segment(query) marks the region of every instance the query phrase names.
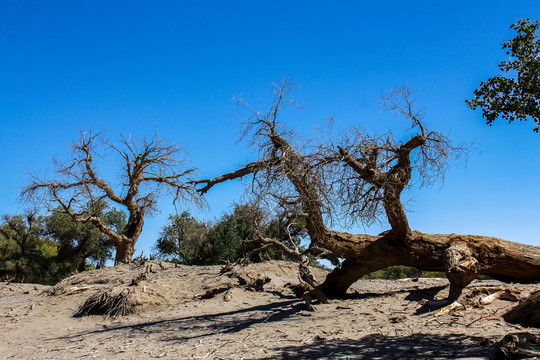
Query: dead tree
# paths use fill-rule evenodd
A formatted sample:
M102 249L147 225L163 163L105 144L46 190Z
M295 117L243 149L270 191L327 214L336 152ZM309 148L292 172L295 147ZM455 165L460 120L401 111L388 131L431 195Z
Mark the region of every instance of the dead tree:
M120 147L114 145L104 137L102 133L94 134L81 132L81 138L72 145L72 159L64 163L55 161L55 179L42 178L36 175L31 176L31 184L24 189L21 196L45 205L49 211L58 211L68 214L74 222L90 223L103 233L111 238L116 248L115 263L130 261L135 250L134 247L143 229L145 216L155 211L158 198L166 191L170 192L176 201L180 200L199 201L195 190L190 183L194 168L187 168L179 156L181 149L175 145L170 145L155 135L150 139L135 140L130 137L121 136ZM104 201L126 209L128 216L128 222L124 229L114 229L103 222L98 215L88 211L92 204L97 204ZM104 168L109 165L98 160L118 155L121 163L119 175L122 183L116 185L102 178L98 170L99 164Z
M323 257L345 259L329 275L321 287L327 296L343 296L351 284L368 273L394 265L412 266L422 270L445 271L451 284L448 301L457 301L463 289L480 273L505 281L535 282L540 280L540 248L484 236L448 234L427 234L411 230L401 198L402 191L410 185L413 170L418 171L420 181L428 183L442 177L448 161L466 152L467 147L453 147L445 136L437 132L428 130L422 122L421 114L414 111L410 92L404 87L393 91L382 100L385 106L410 120L412 134L407 141L394 140L391 134L374 137L358 129L349 130L350 135L336 142L332 140L315 146L294 146L293 135L277 118L284 105L293 101L292 92L295 85L286 82L276 88L271 109L266 113L254 111L245 101L238 101L250 110L251 116L245 123L243 136L250 136L259 153L259 160L248 164L242 168L210 180L198 180L199 192L204 193L219 183L252 174L253 179L249 189L259 201L270 201L293 208L305 218L310 239L309 250ZM324 222L339 214L348 221L371 221L384 214L390 225L389 230L377 236L340 232L329 229Z

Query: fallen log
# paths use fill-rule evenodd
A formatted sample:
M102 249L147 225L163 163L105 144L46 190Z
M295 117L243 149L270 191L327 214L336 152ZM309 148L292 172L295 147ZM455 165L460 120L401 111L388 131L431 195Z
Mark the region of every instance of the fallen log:
M450 292L447 303L451 303L459 299L464 287L479 275L486 275L494 279L507 282L532 283L540 281L540 247L522 244L485 236L448 234L426 234L413 230L404 241L396 241L387 233L380 236L356 235L341 232L329 231L327 240L317 245L327 249L337 256L346 259L341 266L329 274L322 286L323 291L329 296L343 296L350 285L365 275L377 270L396 265L412 266L421 270L446 272L450 285Z

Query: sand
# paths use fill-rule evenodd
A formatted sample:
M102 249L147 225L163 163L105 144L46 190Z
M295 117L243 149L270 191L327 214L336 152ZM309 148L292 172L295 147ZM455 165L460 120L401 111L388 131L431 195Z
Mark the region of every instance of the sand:
M507 333L526 331L538 334L540 329L527 329L507 323L500 317L517 303L501 299L482 307L476 305L479 298L498 288L519 291L522 297L538 289L538 285L505 284L495 281L475 281L465 290L464 308L442 315L434 316L438 309L423 304L426 299L443 298L448 292L447 279L361 280L354 284L347 299L333 300L328 304L316 304L314 312L307 311L302 300L296 297L288 284L298 284L297 266L292 263L274 261L235 269L231 272L220 274L221 266L176 266L165 262L148 261L90 271L72 276L53 287L28 284L0 283L0 358L7 359L287 359L487 359L496 343ZM115 293L130 292L126 305L130 314L114 318L99 315L72 317L81 305L92 295L105 290ZM271 280L259 291L247 289L252 280L267 277ZM326 274L325 270L314 269L315 277L322 280Z

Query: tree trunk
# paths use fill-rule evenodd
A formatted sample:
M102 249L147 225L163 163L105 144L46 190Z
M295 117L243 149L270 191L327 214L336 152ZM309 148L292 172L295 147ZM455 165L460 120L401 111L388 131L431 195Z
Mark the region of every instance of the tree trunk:
M128 222L122 233L115 242L116 248L115 264L130 262L135 251L134 247L136 242L142 231L144 223L144 214L142 209L136 204L128 208L130 212Z
M131 260L133 255L135 251L134 247L135 243L134 241L129 241L127 238L126 241L123 241L117 244L116 243L116 248L115 265L122 263L127 263Z
M446 234L425 234L414 230L401 245L392 240L390 231L379 236L355 235L341 232L329 231L327 239L321 246L333 252L336 256L346 259L341 266L330 273L322 285L323 292L330 296L343 296L351 285L363 276L377 270L396 265L403 265L429 271L445 271L451 284L449 301L457 300L461 294L462 289L470 283L477 275L482 274L499 280L526 283L540 281L540 247L521 244L485 236Z

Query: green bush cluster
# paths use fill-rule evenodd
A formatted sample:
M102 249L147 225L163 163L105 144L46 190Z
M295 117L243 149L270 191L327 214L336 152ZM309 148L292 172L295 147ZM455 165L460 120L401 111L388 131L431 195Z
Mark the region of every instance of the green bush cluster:
M260 220L267 218L262 210L255 206L247 204L235 205L232 212L224 215L214 223L196 220L190 213L186 211L178 215L169 216L169 224L165 227L157 241L155 249L158 258L189 265L209 265L222 264L228 261L235 262L259 246L256 233L258 227L260 232L263 236L288 242L294 242L298 247L301 241L307 234L303 220L289 221L289 217L283 216L265 220ZM280 249L268 248L252 257L251 261L260 261L264 259L287 259Z
M71 218L66 214L58 212L53 212L46 216L38 216L32 212L24 215L4 216L3 221L0 225L0 280L10 281L49 284L53 284L74 273L83 271L97 267L104 266L106 261L111 258L114 246L110 239L90 224L73 222ZM126 221L124 213L115 209L107 209L104 204L88 207L86 211L92 211L102 217L103 221L115 227L124 228Z
M425 271L419 270L413 267L399 265L397 266L393 266L383 269L376 271L365 276L365 278L374 279L394 279L417 278L421 278L419 277L428 278L445 277L445 273L441 272Z

